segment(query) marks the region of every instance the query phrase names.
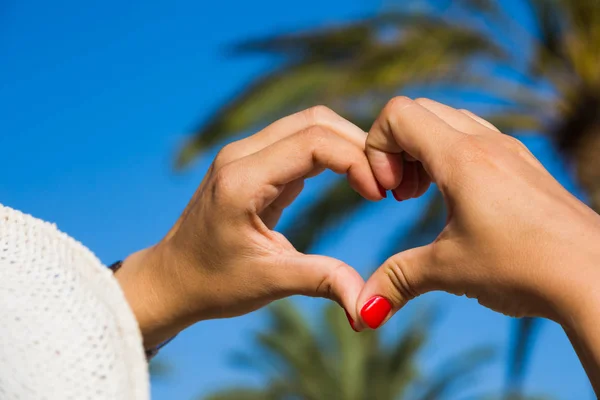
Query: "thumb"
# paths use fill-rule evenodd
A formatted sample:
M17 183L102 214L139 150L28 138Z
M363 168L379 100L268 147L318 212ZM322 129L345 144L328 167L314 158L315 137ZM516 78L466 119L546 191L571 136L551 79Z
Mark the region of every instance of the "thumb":
M382 264L367 281L358 297L356 313L360 316L359 322L360 326L367 326L372 329L376 329L383 324L409 301L417 296L433 289L429 284L429 275L434 267L432 245L428 245L401 252L391 257Z
M357 298L364 285L364 280L357 271L345 263L337 259L325 256L300 254L291 260L291 268L285 268L285 276L280 278L280 283L284 285L286 292L290 294L298 294L315 297L321 297L333 300L345 309L351 326L355 331L354 324L358 317L356 310Z

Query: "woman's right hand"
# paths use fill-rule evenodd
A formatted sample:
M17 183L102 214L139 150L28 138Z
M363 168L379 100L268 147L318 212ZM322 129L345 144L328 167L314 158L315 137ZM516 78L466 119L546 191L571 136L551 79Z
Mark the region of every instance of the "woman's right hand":
M449 211L446 227L434 242L426 246L405 251L390 257L370 278L359 296L356 313L362 316L357 326L377 328L414 297L436 289L475 298L483 305L511 316L539 316L549 318L567 326L574 320L584 318L590 308L598 309L600 273L600 216L564 189L518 140L502 134L489 123L466 111L460 111L427 99L413 101L407 98L395 98L387 105L373 126L367 139L366 153L376 178L385 189L394 189L397 197L408 198L415 196L419 175L414 172L423 169L441 190Z

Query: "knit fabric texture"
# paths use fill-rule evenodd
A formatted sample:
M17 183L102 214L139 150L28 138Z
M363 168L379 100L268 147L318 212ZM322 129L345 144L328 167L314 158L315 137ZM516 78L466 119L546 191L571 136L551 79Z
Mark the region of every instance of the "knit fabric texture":
M49 399L98 399L149 400L149 378L140 331L134 316L116 280L110 271L83 245L58 230L54 225L34 218L0 204L0 399Z

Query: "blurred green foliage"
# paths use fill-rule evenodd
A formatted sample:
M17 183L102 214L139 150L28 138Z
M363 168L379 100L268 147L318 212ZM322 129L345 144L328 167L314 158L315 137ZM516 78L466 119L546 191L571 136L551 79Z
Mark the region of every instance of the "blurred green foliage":
M209 395L206 400L241 400L245 399L278 400L296 399L309 400L394 400L403 399L430 400L448 398L465 392L476 379L477 371L492 360L494 352L490 347L479 347L468 349L438 366L432 376L426 376L419 370L417 357L429 340L433 319L433 312L419 312L419 318L414 318L408 326L391 345L384 344L379 331L367 331L357 334L350 327L342 309L332 302L325 309L321 319L309 321L292 302L284 300L275 303L269 308L271 323L270 328L256 335L256 354L238 354L238 361L264 374L268 382L264 388L236 388ZM321 322L320 330L311 326L309 322Z

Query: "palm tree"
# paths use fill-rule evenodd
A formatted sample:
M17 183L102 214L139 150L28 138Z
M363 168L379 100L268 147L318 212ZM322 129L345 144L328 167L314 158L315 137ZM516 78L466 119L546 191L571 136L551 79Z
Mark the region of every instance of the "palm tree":
M431 330L432 314L421 314L418 320L413 321L392 346L383 345L379 331L370 331L357 334L351 330L342 310L332 302L325 310L321 329L317 330L310 326L308 321L290 301L280 301L270 306L271 328L257 335L259 356L244 354L237 357L243 362L263 372L268 381L265 387L257 388L250 387L229 389L207 396L205 400L361 400L365 399L388 400L408 399L429 400L449 398L461 393L476 376L476 371L492 359L493 351L488 347L473 348L450 359L429 379L425 379L418 369L417 356L426 344Z
M236 55L267 54L280 60L273 69L257 79L216 111L210 119L199 127L177 157L177 167L186 166L206 149L262 126L268 122L296 110L319 103L325 104L367 130L379 111L389 98L401 92L437 90L456 95L475 94L485 101L489 118L507 134L534 132L551 138L574 169L579 183L588 195L590 206L600 212L600 29L600 2L596 0L521 0L519 5L525 8L533 21L530 27L521 26L497 0L423 0L404 2L401 8L339 26L321 28L301 33L276 35L240 43L232 49ZM325 190L322 196L297 217L286 234L299 250L304 251L310 248L323 230L342 221L365 204L341 179ZM413 232L390 240L393 247L385 249L385 255L432 240L443 222L444 208L441 196L437 192ZM516 328L509 375L509 391L518 394L538 320L522 319Z

